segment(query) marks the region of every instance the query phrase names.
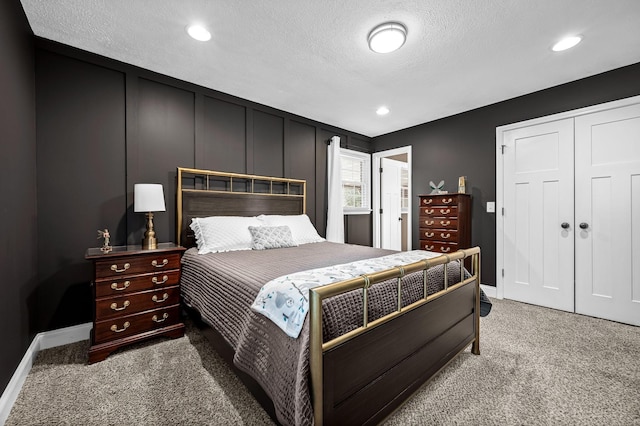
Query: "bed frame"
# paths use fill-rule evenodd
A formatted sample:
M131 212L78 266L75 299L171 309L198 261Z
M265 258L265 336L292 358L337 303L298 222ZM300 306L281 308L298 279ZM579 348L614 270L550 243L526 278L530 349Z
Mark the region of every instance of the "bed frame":
M480 250L476 247L309 290L310 292L310 351L311 391L316 425L329 424L377 424L389 415L423 385L470 345L473 354L479 355L480 269ZM188 248L196 244L189 226L192 218L218 215L305 214L306 181L301 180L219 172L178 167L177 179L177 241ZM369 286L390 279L396 279L399 291L398 310L374 321L368 321L367 310L363 309L363 326L327 342L322 341L322 300L346 292L360 289L366 307ZM427 296L427 269L467 258L471 259L471 276L459 282L449 283L446 271L444 290ZM424 274L424 297L409 306L401 307L402 276L415 272ZM245 377L241 377L271 415L274 408L264 401L266 393ZM225 358L229 358L229 344L213 343Z

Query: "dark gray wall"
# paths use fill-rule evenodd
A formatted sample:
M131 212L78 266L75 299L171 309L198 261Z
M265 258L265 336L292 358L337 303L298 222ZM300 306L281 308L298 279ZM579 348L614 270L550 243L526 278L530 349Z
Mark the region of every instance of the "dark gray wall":
M34 314L33 303L37 280L36 170L35 98L33 36L19 0L0 1L0 51L2 55L0 66L0 155L3 164L0 170L0 261L2 276L0 283L0 316L2 349L0 349L0 395L4 390L35 334L30 326L30 314Z
M473 195L472 218L472 243L482 248L482 283L496 285L496 227L495 214L486 212L486 202L496 200L496 152L495 129L499 126L632 96L640 94L640 63L587 78L421 125L374 138L374 151L380 151L405 146L412 145L412 190L414 195L430 192L429 181L445 180L445 189L451 192L457 191L458 177L463 175L468 177L467 192ZM418 205L414 202L413 217L413 246L418 247Z
M100 244L96 238L98 229L109 228L114 244L139 244L144 228L144 216L133 212L133 184L143 182L164 184L167 212L155 214L154 223L159 241L173 241L175 237L176 167L194 167L224 171L306 179L308 192L307 212L322 235L326 230L326 141L336 134L341 136L344 146L371 153L370 138L307 119L45 40L36 40L36 62L39 254L37 296L37 332L90 321L91 317L90 288L91 264L83 259L86 249ZM347 217L346 242L370 244L370 216Z

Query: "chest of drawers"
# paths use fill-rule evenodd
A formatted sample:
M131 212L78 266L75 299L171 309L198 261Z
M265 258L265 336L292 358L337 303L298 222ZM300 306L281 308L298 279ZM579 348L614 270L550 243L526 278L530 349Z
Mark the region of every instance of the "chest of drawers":
M420 204L419 219L419 235L420 249L442 253L450 253L462 248L469 248L471 244L471 196L467 194L441 194L437 195L419 195Z
M93 296L93 328L91 334L91 345L89 351L89 363L99 362L104 359L113 351L123 346L157 336L178 337L184 335L184 325L180 319L180 293L179 284L181 267L180 260L185 248L171 243L161 243L156 250L142 250L140 246L115 246L111 252L104 254L97 248L88 249L85 258L94 263L94 278L92 282Z

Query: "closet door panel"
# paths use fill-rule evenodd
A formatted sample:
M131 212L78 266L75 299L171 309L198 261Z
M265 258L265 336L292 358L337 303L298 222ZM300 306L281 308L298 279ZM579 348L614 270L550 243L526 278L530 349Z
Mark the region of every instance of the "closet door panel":
M580 116L575 119L576 137L575 159L576 175L576 222L584 225L576 235L576 312L640 326L640 262L640 192L638 180L640 175L640 105L632 105Z

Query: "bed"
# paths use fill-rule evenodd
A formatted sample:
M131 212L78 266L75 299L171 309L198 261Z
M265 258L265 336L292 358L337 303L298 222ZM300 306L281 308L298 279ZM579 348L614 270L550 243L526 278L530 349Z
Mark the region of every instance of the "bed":
M177 195L177 241L189 248L183 257L181 284L183 302L207 324L215 347L235 366L241 377L265 408L282 424L376 424L385 418L414 392L470 345L473 354L479 355L480 271L480 249L472 248L445 255L439 255L365 274L308 290L308 314L297 339L287 336L275 323L249 308L266 281L294 272L329 267L339 258L341 263L363 262L372 257L394 257L396 253L367 247L318 242L268 250L232 251L221 253L198 254L195 235L190 226L193 219L214 216L242 217L304 215L306 208L306 183L301 180L178 168ZM463 259L471 261L470 274L463 267Z

